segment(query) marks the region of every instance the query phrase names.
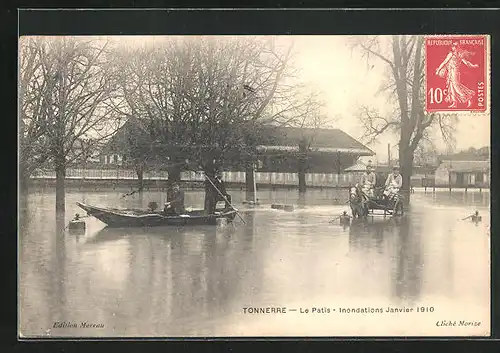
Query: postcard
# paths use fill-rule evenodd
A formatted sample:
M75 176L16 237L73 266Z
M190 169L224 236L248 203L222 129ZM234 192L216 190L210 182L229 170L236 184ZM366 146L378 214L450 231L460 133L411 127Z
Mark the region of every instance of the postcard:
M21 36L19 40L19 338L256 337L490 336L490 110L490 36L486 34L409 35L396 33L389 35L279 35Z

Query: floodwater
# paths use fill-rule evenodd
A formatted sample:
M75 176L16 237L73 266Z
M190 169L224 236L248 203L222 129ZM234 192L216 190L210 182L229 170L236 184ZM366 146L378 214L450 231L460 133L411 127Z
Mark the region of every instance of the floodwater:
M377 216L348 227L330 221L347 208L344 192L333 190L310 190L302 197L295 191L259 191L260 206L253 208L243 205L244 192L232 191L233 200L246 224L236 218L233 224L185 228L165 227L150 229L108 229L96 219L86 218L87 228L84 234L57 233L55 217L55 194L53 190L31 191L21 202L19 243L19 329L21 337L107 337L244 336L299 336L488 335L490 328L490 285L489 192L472 193L440 191L435 194L416 191L412 196L411 208L402 219ZM165 197L154 191L122 198L123 191L87 192L67 190L65 224L79 211L76 201L111 207L144 207L151 201L163 202ZM198 191L186 191L186 206L202 206L204 196ZM270 209L271 202L297 205L293 212ZM482 216L482 223L460 220L477 209ZM388 307L403 308L403 312L387 312Z

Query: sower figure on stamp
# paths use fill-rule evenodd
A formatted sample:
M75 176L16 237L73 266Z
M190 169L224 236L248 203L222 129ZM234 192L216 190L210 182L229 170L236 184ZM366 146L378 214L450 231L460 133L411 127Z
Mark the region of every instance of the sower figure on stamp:
M465 65L470 68L477 68L478 64L474 64L467 60L471 53L459 47L458 43L454 42L450 51L444 60L436 70L436 75L446 79L446 94L445 101L450 104L449 108L457 107L457 103L467 103L467 107L471 107L471 101L475 93L475 92L464 85L460 79L460 73L462 65Z

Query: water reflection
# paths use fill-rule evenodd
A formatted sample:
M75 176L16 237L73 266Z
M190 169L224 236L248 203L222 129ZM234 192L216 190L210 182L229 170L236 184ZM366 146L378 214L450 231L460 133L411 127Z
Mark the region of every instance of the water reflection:
M390 276L392 285L392 292L394 296L400 299L414 301L419 298L420 288L420 281L422 264L420 244L420 230L415 229L417 222L412 222L411 217L407 215L403 217L370 217L366 220L361 220L357 219L352 222L349 232L349 248L351 252L361 252L368 253L375 252L380 255L386 254L392 263Z
M328 222L346 208L328 204L329 191L286 195L281 191L264 191L258 197L264 202L261 206L241 212L246 224L239 222L203 227L161 227L145 229L105 229L98 221L87 219L87 230L80 235L57 231L62 218L54 222L53 195L31 194L23 202L20 211L20 318L23 334L44 336L54 321L103 322L104 329L50 329L51 336L192 336L232 334L231 324L240 324L249 318L240 316L243 307L276 305L345 303L354 300L381 298L393 305L405 304L444 297L459 306L472 300L488 312L488 239L482 234L488 220L488 209L482 208L483 224L479 226L459 219L471 213L468 204L456 203L451 207L445 207L428 195L417 195L411 209L405 217L371 217L365 222L356 220L348 227ZM87 203L144 207L159 195L152 193L124 201L119 193L86 193ZM292 212L271 210L270 202L284 202L303 205ZM66 222L78 209L72 205L82 199L82 194L68 194ZM202 195L192 192L189 196L193 203L202 202ZM463 258L472 257L479 260L464 265ZM244 192L234 198L244 199Z

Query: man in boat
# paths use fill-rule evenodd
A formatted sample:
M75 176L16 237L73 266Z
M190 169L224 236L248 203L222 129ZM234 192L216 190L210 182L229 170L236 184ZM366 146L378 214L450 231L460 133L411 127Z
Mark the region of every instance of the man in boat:
M167 215L179 215L185 213L184 202L184 191L180 190L179 184L175 183L172 186L172 191L170 196L171 200L165 204L164 209L164 213Z
M214 176L215 177L211 178L207 175L206 177L211 179L205 181L205 186L208 191L207 196L210 198L208 206L208 210L210 214L214 213L218 202L223 201L225 202L225 210L231 209L231 195L227 193L224 181L222 179L222 171L216 171Z
M383 195L387 198L391 198L398 194L399 191L402 186L402 176L399 171L399 167L395 166L393 167L393 171L387 178L385 184L385 189L383 193Z
M225 203L225 208L226 210L231 209L231 195L227 193L226 187L224 182L222 179L222 172L218 170L215 176L215 186L217 187L221 194L217 193L216 205L218 201L224 201Z

